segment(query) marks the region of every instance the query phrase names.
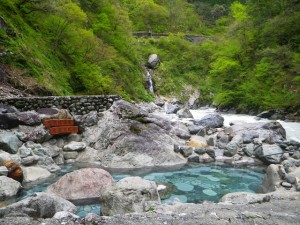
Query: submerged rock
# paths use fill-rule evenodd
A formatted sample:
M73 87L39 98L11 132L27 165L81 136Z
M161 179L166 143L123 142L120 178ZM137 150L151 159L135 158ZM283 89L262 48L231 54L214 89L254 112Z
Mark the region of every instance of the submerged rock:
M172 195L176 188L173 184L169 183L158 183L157 189L159 193L160 199L163 200L170 198L171 194Z

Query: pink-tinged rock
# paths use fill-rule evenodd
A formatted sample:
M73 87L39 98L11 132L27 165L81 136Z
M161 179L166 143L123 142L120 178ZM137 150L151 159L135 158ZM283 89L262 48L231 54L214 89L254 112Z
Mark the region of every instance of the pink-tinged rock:
M102 169L98 168L84 168L86 169L81 169L67 174L62 177L56 182L48 187L46 191L48 193L52 193L57 195L63 198L71 201L77 203L90 203L99 201L99 198L105 190L113 185L114 181L111 175L106 171Z

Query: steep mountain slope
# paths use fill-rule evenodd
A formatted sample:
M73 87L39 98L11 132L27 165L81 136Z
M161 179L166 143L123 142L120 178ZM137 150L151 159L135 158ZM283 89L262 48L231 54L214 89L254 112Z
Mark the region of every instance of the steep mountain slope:
M300 31L299 18L300 0L264 1L201 0L97 0L2 0L0 7L0 81L22 90L26 93L42 95L56 94L60 95L79 94L119 94L126 99L150 101L155 96L145 88L146 74L144 66L150 53L157 53L161 60L160 66L152 71L157 94L178 97L185 101L194 90L200 90L202 104L213 103L222 108L236 108L241 111L260 110L271 108L280 108L294 111L300 108L300 62L299 35ZM156 33L164 33L165 37L159 38L136 38L131 34L136 31L150 31ZM206 37L199 43L192 43L185 39L185 34L202 35Z

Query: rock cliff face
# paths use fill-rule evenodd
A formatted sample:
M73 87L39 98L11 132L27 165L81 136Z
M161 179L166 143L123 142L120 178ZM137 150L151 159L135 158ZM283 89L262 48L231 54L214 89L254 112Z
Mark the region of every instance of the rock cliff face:
M145 111L141 108L127 102L121 100L114 103L110 110L103 113L103 117L99 121L97 126L85 129L84 135L84 141L91 145L98 151L96 160L101 159L101 163L103 166L116 168L137 168L157 166L169 166L183 164L187 161L181 156L175 153L174 152L174 145L183 142L183 140L177 137L173 132L174 128L171 122L160 117L152 115Z

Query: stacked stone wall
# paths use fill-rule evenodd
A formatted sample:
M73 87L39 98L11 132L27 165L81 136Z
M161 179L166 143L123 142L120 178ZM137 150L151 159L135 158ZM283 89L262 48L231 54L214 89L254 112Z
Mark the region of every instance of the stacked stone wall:
M91 96L57 96L35 97L21 97L0 99L0 103L7 105L15 106L18 110L23 111L37 110L43 108L47 108L56 107L60 109L68 109L72 114L82 115L87 113L91 111L96 111L101 112L106 110L110 108L114 101L121 99L121 96L111 95L95 95Z

